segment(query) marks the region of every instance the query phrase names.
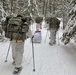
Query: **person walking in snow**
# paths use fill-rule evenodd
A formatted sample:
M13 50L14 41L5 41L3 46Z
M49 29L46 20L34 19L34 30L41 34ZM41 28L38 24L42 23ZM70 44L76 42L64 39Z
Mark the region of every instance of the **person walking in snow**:
M56 43L56 32L57 32L59 28L60 20L59 20L55 17L51 17L47 19L48 24L49 24L50 36L50 40L49 44L52 45Z
M24 43L28 36L29 37L31 38L32 36L31 31L28 25L27 26L26 18L25 21L23 19L21 15L16 16L18 17L13 17L8 20L8 23L7 28L4 29L6 29L5 34L6 37L10 38L11 43L12 47L12 53L13 63L12 64L14 65L14 69L13 74L19 74L22 69L22 62L24 50ZM26 36L26 34L27 34L27 35Z
M41 24L43 20L43 17L36 17L35 19L36 25L36 29L41 29L42 28L42 24Z

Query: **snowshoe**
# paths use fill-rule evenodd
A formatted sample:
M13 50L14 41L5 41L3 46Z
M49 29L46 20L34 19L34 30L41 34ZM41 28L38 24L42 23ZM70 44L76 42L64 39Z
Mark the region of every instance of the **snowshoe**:
M22 69L22 67L15 67L13 74L14 75L19 75L21 73Z

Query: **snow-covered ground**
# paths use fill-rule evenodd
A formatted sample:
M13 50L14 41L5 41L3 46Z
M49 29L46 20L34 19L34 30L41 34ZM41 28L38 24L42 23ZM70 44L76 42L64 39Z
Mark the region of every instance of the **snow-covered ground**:
M58 33L57 34L57 40L56 38L57 42L56 45L52 46L49 45L49 32L48 30L48 34L45 42L45 39L47 31L46 28L43 27L41 31L42 31L42 42L40 44L38 43L35 44L34 42L34 50L35 54L34 52L35 60L35 67L36 71L34 73L33 70L33 64L32 49L32 45L30 39L27 39L25 42L24 50L25 48L25 50L23 58L23 64L22 62L23 69L20 75L76 75L76 45L74 43L70 43L67 45L66 46L61 43L59 39L62 36L62 32L61 27ZM10 50L8 57L8 61L6 62L5 63L6 56L8 49L9 45L9 41L5 42L0 42L0 75L12 75L12 74L14 67L12 64L13 59L12 61L11 47ZM58 37L59 34L59 38ZM32 27L33 29L33 26Z

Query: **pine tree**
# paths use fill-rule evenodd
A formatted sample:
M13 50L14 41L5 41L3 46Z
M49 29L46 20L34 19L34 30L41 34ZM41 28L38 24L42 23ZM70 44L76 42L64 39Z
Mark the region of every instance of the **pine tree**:
M33 18L40 15L38 13L37 3L36 5L36 0L28 0L28 1L25 6L25 9L22 11L23 15L33 17Z
M3 4L0 0L0 23L2 18L3 20L6 15L5 11L3 7Z
M68 44L72 38L76 35L76 0L71 0L70 6L70 10L68 16L69 14L69 19L67 23L67 25L63 34L62 42L63 40L64 44Z

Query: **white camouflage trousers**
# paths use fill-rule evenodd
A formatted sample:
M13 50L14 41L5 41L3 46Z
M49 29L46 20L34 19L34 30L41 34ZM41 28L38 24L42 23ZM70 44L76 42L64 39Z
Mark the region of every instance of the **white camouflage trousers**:
M36 29L41 29L41 23L36 23Z
M56 30L54 29L50 29L50 42L48 42L52 44L52 45L56 43Z
M11 42L12 46L12 56L15 62L15 67L21 67L22 59L23 59L24 47L24 42L20 41L22 42L17 42L17 43L14 41Z

